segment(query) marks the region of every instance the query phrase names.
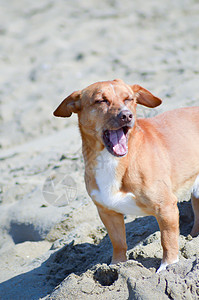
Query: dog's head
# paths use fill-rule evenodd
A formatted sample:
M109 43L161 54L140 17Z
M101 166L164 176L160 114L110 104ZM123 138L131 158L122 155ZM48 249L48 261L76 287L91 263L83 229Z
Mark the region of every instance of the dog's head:
M162 101L153 95L147 90L138 85L126 85L120 78L112 81L98 82L91 85L81 91L74 92L65 99L62 102L54 112L54 115L58 117L70 117L73 113L77 113L78 115L80 130L86 135L93 136L105 146L109 152L115 156L120 157L126 155L128 149L127 146L129 130L133 127L136 119L136 105L139 104L152 108L160 105Z

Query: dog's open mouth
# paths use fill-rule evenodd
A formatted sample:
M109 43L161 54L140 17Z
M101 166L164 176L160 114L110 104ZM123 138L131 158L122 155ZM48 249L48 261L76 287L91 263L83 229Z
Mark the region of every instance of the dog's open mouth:
M103 133L103 140L106 147L109 152L113 155L119 157L121 157L127 154L128 148L128 144L127 146L128 140L128 132L130 128L126 126L116 130L105 130Z

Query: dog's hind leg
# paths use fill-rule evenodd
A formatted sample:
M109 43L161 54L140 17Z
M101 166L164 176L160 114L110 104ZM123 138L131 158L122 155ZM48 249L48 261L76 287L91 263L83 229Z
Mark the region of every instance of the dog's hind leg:
M114 211L108 209L100 205L99 207L97 204L98 211L101 219L106 228L113 247L113 254L111 263L114 264L120 262L124 262L127 260L126 255L127 247L126 240L126 236L124 220L124 216L121 214Z
M167 265L178 262L178 253L179 225L179 213L177 205L177 198L173 195L172 194L168 196L169 201L165 201L162 206L162 203L160 203L160 206L157 212L156 218L158 222L160 228L161 234L161 242L163 250L163 258L161 264L161 265L157 271L158 272L165 270Z
M193 209L194 213L194 224L192 229L191 234L193 237L197 236L199 233L199 174L196 179L192 190L191 199Z

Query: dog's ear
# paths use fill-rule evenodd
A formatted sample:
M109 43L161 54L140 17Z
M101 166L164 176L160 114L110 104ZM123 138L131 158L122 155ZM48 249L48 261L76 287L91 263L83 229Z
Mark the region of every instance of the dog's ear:
M136 99L136 103L143 105L147 107L153 108L160 105L162 102L162 100L157 97L156 97L151 93L149 91L138 85L134 85L130 86L133 92Z
M53 111L54 116L59 117L69 117L73 114L71 113L77 113L80 111L81 105L80 101L81 95L81 91L75 91L65 99L64 99L54 112Z

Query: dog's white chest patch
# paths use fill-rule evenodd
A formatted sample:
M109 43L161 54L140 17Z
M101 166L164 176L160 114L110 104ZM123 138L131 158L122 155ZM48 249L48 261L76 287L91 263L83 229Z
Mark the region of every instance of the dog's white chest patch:
M119 158L112 156L105 148L98 157L97 160L97 164L95 172L96 176L96 182L98 186L98 190L94 190L91 192L91 196L95 201L104 206L110 209L123 214L130 214L134 215L139 216L145 215L143 211L136 205L135 199L135 195L132 193L124 193L120 192L120 183L117 179L116 175L116 171L119 162Z

